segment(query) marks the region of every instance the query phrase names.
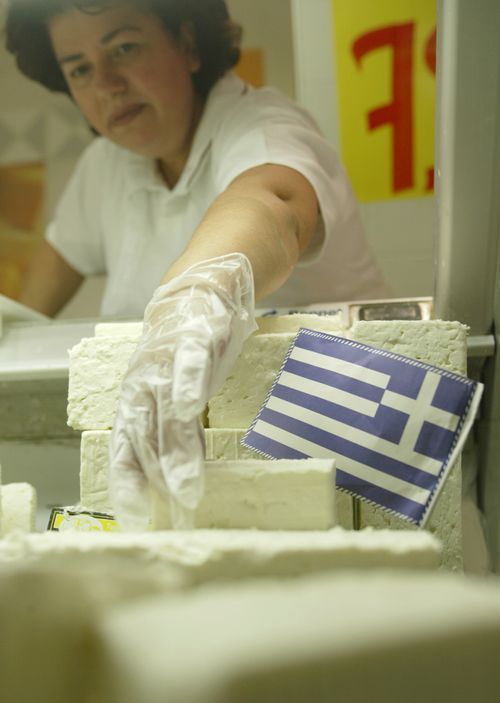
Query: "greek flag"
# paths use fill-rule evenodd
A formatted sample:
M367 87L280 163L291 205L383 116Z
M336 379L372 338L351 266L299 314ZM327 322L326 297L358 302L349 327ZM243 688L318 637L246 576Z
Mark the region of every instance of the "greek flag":
M466 378L409 358L339 337L302 328L289 350L282 367L259 413L241 443L269 458L335 457L337 466L337 486L354 496L380 506L420 526L424 525L446 476L461 448L474 419L482 392L482 385Z

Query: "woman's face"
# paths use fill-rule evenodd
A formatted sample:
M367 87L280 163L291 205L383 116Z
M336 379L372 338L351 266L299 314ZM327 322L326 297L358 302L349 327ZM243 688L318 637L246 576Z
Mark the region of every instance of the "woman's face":
M185 26L179 40L174 40L155 15L144 13L128 4L119 4L97 14L87 14L75 9L53 18L49 26L50 35L55 53L74 99L89 122L99 133L119 145L139 154L159 160L167 182L172 186L178 179L187 159L195 130L202 112L202 103L193 86L192 75L200 66L189 32Z

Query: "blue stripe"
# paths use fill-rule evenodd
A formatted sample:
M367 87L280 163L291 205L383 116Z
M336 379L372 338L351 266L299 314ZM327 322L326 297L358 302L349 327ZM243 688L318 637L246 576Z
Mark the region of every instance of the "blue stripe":
M421 454L442 462L446 460L451 450L456 437L456 433L426 421L424 421L415 445L414 450Z
M334 388L346 391L355 395L375 402L380 403L385 390L371 384L331 371L320 368L314 365L289 358L286 362L283 370L295 374L304 378L319 382Z
M433 406L460 416L464 414L471 395L474 391L474 387L465 380L460 380L443 376L440 380L432 402Z
M380 406L373 418L356 411L349 409L335 403L317 397L304 392L293 389L278 383L274 387L272 396L288 401L302 408L310 409L327 417L364 431L398 445L408 420L408 415L387 406Z
M256 449L276 459L307 459L309 456L281 443L264 436L252 429L241 439L241 444L246 447L252 449Z
M347 440L301 421L265 407L261 411L259 418L273 425L328 449L338 455L337 460L338 466L342 466L341 456L345 456L362 464L368 466L386 474L399 478L419 487L429 490L433 489L436 483L436 477L428 473L386 456L380 453Z
M426 507L416 502L385 489L375 486L341 470L337 469L336 476L336 484L337 486L395 512L411 520L419 525L423 517Z
M402 359L395 358L388 353L382 355L379 349L331 335L321 333L320 337L314 331L301 329L295 340L296 346L350 362L388 375L390 379L388 389L405 396L415 399L417 396L427 372L425 368L433 368L428 365L416 366L410 360L406 361Z

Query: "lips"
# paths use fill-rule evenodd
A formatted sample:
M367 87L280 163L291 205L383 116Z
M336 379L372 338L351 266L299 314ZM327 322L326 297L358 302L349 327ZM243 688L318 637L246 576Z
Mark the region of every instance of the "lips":
M115 127L124 126L133 120L137 115L141 113L145 106L141 103L129 105L113 112L109 120L109 127Z

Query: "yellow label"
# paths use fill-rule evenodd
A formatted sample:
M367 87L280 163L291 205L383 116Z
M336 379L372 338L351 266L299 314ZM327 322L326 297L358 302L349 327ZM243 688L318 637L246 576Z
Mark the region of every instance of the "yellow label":
M47 529L53 531L83 531L87 532L92 531L120 531L119 525L113 517L102 513L88 512L85 511L81 512L72 511L62 508L54 508L51 513L49 524Z
M370 201L425 196L433 191L435 93L435 46L436 0L332 0L336 58L342 157L360 201Z

